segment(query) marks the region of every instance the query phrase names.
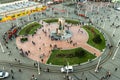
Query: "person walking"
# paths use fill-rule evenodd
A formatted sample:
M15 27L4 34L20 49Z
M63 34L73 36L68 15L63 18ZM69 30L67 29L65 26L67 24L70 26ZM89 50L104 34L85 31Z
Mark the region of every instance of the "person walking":
M115 71L119 70L117 69L119 68L115 68Z
M11 70L12 75L14 73L12 69Z
M14 76L12 76L12 79L14 79Z
M19 72L22 72L21 68L20 70L19 68Z

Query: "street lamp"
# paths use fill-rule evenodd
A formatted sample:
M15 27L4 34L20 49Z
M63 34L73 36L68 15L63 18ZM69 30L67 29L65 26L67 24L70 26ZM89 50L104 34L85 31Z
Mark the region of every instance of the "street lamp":
M38 63L38 75L40 75L40 69L39 60Z
M17 21L17 26L19 26L19 24L18 17L16 21Z
M68 16L68 10L66 8L67 13L66 11L67 14L67 18Z
M112 34L113 37L116 30L116 28L115 28Z
M103 28L104 30L105 25L106 21L105 23L106 19L104 19Z
M98 68L101 60L101 57L100 57L96 67L95 72L98 72Z
M116 47L118 47L120 43L120 39L119 39Z
M112 60L114 60L117 53L119 49L119 46L118 46L112 58Z
M5 52L1 43L0 41L0 43L1 49L3 53Z

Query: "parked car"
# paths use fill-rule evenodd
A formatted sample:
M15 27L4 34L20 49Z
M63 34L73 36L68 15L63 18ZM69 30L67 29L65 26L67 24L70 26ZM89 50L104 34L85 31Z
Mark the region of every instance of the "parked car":
M3 79L9 77L9 73L4 71L0 71L0 79Z
M68 72L66 71L70 72L73 72L73 66L66 66L61 68L61 72Z

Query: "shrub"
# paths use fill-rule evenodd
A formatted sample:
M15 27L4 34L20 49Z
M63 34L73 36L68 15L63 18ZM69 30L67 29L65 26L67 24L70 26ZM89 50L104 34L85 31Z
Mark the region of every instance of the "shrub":
M29 38L22 38L19 40L23 43L29 40L27 39Z
M75 20L66 20L67 23L78 24L79 24L79 21Z
M102 42L102 40L99 34L95 34L94 38L93 39L93 43L94 41L97 45L98 44Z
M44 20L47 24L48 23L58 22L58 19L48 19Z
M75 56L80 57L82 57L86 54L84 50L79 50L79 49L75 51Z

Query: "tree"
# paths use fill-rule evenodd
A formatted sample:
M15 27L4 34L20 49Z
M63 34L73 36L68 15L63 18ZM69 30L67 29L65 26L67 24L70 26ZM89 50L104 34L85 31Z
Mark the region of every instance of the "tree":
M95 34L94 38L93 39L93 43L94 41L97 45L98 44L102 42L102 40L99 34Z
M81 57L85 55L85 51L83 50L79 50L79 49L75 51L75 56Z

